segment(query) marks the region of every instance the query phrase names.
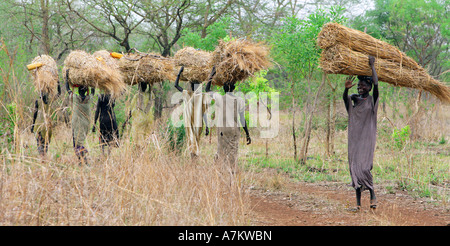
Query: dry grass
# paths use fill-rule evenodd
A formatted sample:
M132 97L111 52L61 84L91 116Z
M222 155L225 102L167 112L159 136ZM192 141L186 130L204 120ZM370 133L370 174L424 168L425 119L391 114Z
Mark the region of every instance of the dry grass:
M238 39L226 42L222 40L220 40L218 45L212 54L211 64L210 67L216 66L216 74L213 80L213 84L221 86L226 82L236 83L244 80L252 76L257 72L263 69L267 69L271 64L269 57L269 47L263 43L258 43L245 39Z
M117 70L108 66L94 56L83 51L79 50L73 50L66 58L64 62L63 75L65 77L67 69L69 69L69 77L70 83L88 86L98 88L108 93L113 97L116 98L122 94L126 90L126 86L124 83L122 74Z
M119 66L118 61L115 57L114 59L107 50L100 50L95 52L92 54L98 61L100 58L100 61L109 67L115 70L119 70Z
M165 147L163 139L155 135L137 145L124 140L120 149L114 148L108 157L103 157L97 144L98 138L92 134L88 138L87 147L90 151L89 158L90 166L79 166L72 149L70 130L61 124L55 131L56 133L51 143L49 156L44 160L38 158L33 136L25 131L20 134L21 148L17 154L4 154L0 156L2 162L0 187L2 188L0 203L0 224L5 225L247 225L249 221L245 213L248 209L248 199L239 185L229 186L227 175L222 175L207 153L196 162L191 162L190 158L162 151Z
M385 59L389 61L399 63L403 67L413 70L421 68L414 59L412 59L395 47L387 43L377 39L361 31L346 27L336 23L328 23L323 26L321 31L318 36L317 43L321 49L327 49L338 44L344 45L352 50L379 58Z
M318 36L317 44L323 49L320 60L320 67L328 73L336 74L361 75L372 76L372 72L368 62L368 55L376 57L375 66L379 80L397 86L413 88L428 91L445 103L450 103L450 87L430 76L427 71L420 66L412 59L395 47L385 42L374 38L367 34L360 31L345 27L336 23L329 23L324 25Z
M31 75L32 75L33 83L37 92L42 92L47 93L52 95L56 95L57 91L58 81L58 70L57 65L55 61L51 56L45 55L41 55L36 57L32 60L31 64L38 63L42 63L43 65L30 71Z
M124 75L126 84L133 85L142 82L150 84L159 83L165 80L175 81L174 68L174 62L172 58L168 58L155 54L148 54L139 52L135 54L132 53L126 54L119 60L119 66L121 71Z
M397 63L382 59L375 59L375 66L379 80L396 86L413 88L430 92L443 102L450 103L450 88L443 83L434 79L424 70L413 70L403 67L403 68ZM354 51L343 45L338 44L323 51L320 60L320 65L325 72L336 74L361 75L372 76L372 72L369 64L367 55Z
M212 68L210 63L211 59L211 53L206 51L198 50L192 47L185 47L175 53L174 57L176 68L175 73L178 74L178 71L181 66L184 66L184 70L180 77L180 80L189 82L193 81L202 82L207 80Z

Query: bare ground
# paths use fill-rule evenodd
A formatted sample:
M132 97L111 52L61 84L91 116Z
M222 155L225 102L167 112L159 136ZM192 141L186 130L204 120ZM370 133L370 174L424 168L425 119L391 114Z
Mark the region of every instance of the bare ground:
M403 191L387 192L381 188L377 193L378 206L375 210L369 209L369 195L368 191L363 192L362 199L362 209L358 212L353 212L355 201L355 194L354 189L346 184L334 182L313 183L297 182L290 180L281 189L274 191L254 187L250 188L251 214L251 224L257 226L443 226L450 225L450 207L446 204L439 204L424 198L415 198Z

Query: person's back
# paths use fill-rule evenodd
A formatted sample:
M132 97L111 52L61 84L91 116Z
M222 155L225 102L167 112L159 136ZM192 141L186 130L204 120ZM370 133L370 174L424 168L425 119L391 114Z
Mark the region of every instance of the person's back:
M100 94L97 104L94 121L94 126L93 131L95 131L95 124L98 117L100 124L100 144L102 144L102 150L105 144L110 144L111 142L115 142L117 147L119 137L118 132L118 128L115 113L114 111L115 101L111 99L110 94Z

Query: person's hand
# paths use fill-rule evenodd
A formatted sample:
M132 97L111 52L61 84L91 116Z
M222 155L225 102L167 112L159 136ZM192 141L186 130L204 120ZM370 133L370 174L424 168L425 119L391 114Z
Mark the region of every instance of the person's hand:
M369 65L372 67L374 65L375 61L375 57L369 55L368 58L369 56Z
M210 128L206 127L205 134L205 136L208 136L209 134L209 129Z
M247 140L247 145L251 144L251 139L249 135L246 136Z
M345 84L345 88L349 89L356 85L357 84L353 84L354 80L355 80L355 76L348 76L346 79Z

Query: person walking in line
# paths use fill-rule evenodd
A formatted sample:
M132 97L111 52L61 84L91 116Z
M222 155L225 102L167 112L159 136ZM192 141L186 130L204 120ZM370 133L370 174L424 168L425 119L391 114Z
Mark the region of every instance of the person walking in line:
M31 128L31 132L35 134L37 143L37 147L39 154L43 157L45 157L48 151L48 146L50 143L52 136L53 129L52 118L56 112L53 104L57 97L61 94L61 89L58 81L58 92L56 96L54 96L49 93L40 91L39 99L35 99L35 106L33 116L33 120Z
M175 83L175 87L178 91L182 92L182 99L184 103L183 114L184 121L184 125L186 130L186 135L188 143L187 146L187 151L189 151L191 155L191 158L195 158L199 156L200 151L199 147L200 137L203 127L203 122L206 127L206 137L209 133L209 130L207 122L206 115L207 108L210 102L209 97L205 95L202 91L202 86L201 82L197 81L190 81L190 90L186 90L179 86L179 80L182 73L185 67L181 67L176 79Z
M235 88L235 82L228 82L224 83L223 88L226 94L224 95L211 91L211 87L212 79L215 74L215 69L214 66L205 89L205 90L215 102L215 115L218 140L217 151L214 158L216 162L230 174L232 181L238 172L238 156L240 133L240 126L243 128L246 134L247 145L252 144L244 114L245 112L245 102L243 98L236 96L233 92Z
M95 88L91 88L90 91L88 86L81 85L73 83L69 78L69 68L66 72L66 89L69 95L72 99L72 118L71 122L72 126L73 146L76 154L81 164L87 164L87 156L88 152L84 145L90 126L90 103L92 98L95 93Z
M97 119L99 120L99 126L100 130L99 143L102 149L102 153L105 154L104 148L108 146L108 153L109 155L111 146L118 147L119 145L118 138L119 140L119 134L116 117L114 110L115 104L115 100L111 98L110 94L100 94L97 102L96 109L94 117L94 125L91 132L95 132Z

